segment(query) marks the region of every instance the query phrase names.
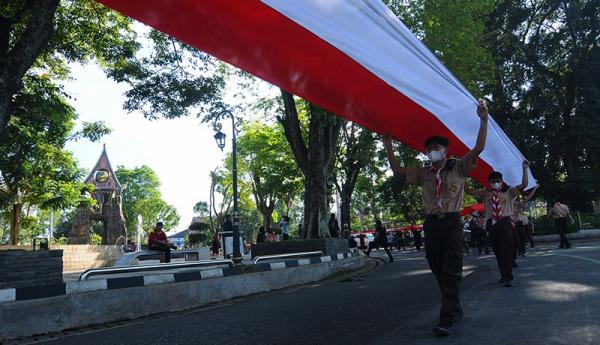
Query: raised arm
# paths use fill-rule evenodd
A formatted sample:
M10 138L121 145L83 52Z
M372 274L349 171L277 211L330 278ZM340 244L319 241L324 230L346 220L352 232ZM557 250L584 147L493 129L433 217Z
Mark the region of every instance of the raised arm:
M522 205L523 205L529 201L532 200L536 192L539 187L539 185L536 185L533 189L527 196L526 198L521 201Z
M464 156L465 159L469 159L475 161L479 154L484 150L487 137L488 119L489 116L488 109L483 99L479 99L479 101L477 109L477 113L480 118L480 125L476 143L475 147Z
M528 183L528 173L529 165L530 165L529 161L525 160L522 164L523 169L522 180L522 184L516 187L521 191L522 191L527 187Z
M401 166L397 158L394 153L392 145L392 137L388 134L383 135L383 141L386 151L389 163L394 175L399 176L405 176L407 172L406 168Z

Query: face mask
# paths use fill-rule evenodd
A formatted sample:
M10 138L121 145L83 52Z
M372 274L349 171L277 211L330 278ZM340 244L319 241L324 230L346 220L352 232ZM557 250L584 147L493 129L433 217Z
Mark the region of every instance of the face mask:
M491 185L493 189L498 190L501 188L502 184L503 183L498 182L496 183L492 183Z
M444 150L436 151L434 150L427 153L427 156L430 161L434 163L440 161L444 159L446 154Z

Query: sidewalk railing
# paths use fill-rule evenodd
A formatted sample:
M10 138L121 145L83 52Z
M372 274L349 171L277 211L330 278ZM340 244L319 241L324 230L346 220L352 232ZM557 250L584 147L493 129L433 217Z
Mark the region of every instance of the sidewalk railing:
M116 267L108 267L88 269L82 273L79 278L79 281L86 281L89 277L97 275L107 275L127 273L143 272L189 268L193 268L228 265L231 267L235 265L232 260L220 259L222 260L203 260L196 262L164 264L138 266Z

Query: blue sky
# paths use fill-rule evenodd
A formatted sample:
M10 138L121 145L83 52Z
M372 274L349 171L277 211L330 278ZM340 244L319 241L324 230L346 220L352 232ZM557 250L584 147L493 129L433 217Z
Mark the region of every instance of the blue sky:
M149 121L139 113L128 113L121 108L124 100L123 92L128 88L105 77L102 71L94 64L72 66L72 81L65 83L65 90L74 98L70 101L79 114L79 122L104 121L114 131L96 144L85 140L69 143L66 148L73 152L81 167L88 170L92 169L102 150L102 143L106 144L108 155L115 170L118 164L130 168L146 164L157 173L162 183L161 188L163 199L176 207L181 217L179 229L187 228L193 215L193 205L200 200L208 201L210 184L208 172L220 165L225 154L218 149L213 138L214 132L208 124L201 124L199 119L193 117L170 120ZM229 126L225 125L224 132L231 138ZM225 152L231 150L231 144L228 140Z

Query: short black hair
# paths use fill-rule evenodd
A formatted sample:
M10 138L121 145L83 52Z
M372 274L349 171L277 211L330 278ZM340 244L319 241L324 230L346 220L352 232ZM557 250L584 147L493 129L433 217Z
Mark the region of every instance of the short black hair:
M438 144L444 147L449 147L449 141L447 138L440 136L432 136L428 138L427 138L424 144L425 148L429 147L429 146L434 144Z
M156 227L163 227L164 226L163 222L157 222L156 225Z
M562 201L561 197L556 197L555 199L555 203L561 203Z
M503 174L497 171L493 171L493 172L489 174L488 178L488 182L489 181L493 180L498 179L502 180L503 178Z

